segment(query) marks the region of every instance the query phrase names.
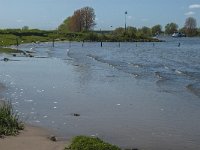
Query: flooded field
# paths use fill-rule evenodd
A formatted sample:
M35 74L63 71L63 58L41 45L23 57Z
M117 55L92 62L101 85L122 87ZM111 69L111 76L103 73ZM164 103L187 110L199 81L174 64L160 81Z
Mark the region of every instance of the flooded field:
M68 139L76 135L86 135L97 136L107 141L125 148L131 148L135 147L145 150L153 150L157 149L168 150L183 150L181 149L193 150L200 149L200 58L200 38L188 38L174 39L168 38L166 42L158 43L121 43L119 48L119 43L103 43L103 47L100 47L100 43L92 43L64 42L57 42L53 48L51 43L29 44L20 45L18 49L32 51L33 58L23 56L17 54L17 58L11 55L1 54L0 59L9 58L9 61L0 61L0 83L1 97L7 100L11 100L15 109L20 115L25 122L51 129L60 135Z

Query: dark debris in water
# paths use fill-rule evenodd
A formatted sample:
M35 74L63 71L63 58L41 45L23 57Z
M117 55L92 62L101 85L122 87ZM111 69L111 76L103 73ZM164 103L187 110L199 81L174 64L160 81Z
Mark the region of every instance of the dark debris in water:
M73 115L71 116L79 117L81 115L77 113L74 113L70 115Z
M50 136L49 139L54 142L58 141L56 140L58 139L54 136Z
M186 86L187 89L194 94L200 98L200 83L193 83L195 84L190 84Z
M15 60L7 58L4 58L0 60L1 61L7 62L10 61L21 61L19 60Z

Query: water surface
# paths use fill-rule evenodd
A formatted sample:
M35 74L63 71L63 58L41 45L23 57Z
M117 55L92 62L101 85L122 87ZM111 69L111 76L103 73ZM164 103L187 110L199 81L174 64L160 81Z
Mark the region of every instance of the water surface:
M164 43L121 43L121 47L116 43L104 43L102 49L99 43L84 43L82 48L82 43L72 42L58 42L53 49L52 43L30 44L21 45L19 48L25 50L30 50L34 52L35 58L19 57L13 57L2 54L0 59L7 57L15 61L0 62L0 82L4 84L7 88L6 92L1 93L6 99L11 99L15 108L27 123L33 124L49 128L55 131L60 135L69 138L73 136L82 134L85 135L97 136L105 140L123 147L131 148L136 147L140 149L149 150L159 149L166 150L183 150L181 149L193 150L200 149L200 77L200 38L188 38L174 39L168 38ZM182 44L178 48L178 42ZM74 116L74 114L80 114L80 116Z

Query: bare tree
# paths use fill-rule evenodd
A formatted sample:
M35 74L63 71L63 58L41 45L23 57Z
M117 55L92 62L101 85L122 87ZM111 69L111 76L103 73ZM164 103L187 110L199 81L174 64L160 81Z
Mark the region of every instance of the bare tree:
M82 11L79 9L80 10L76 10L71 18L69 26L70 30L70 31L77 32L81 32L82 30L83 19L82 15Z
M85 7L80 9L79 9L75 11L74 11L73 15L67 18L59 27L60 31L63 32L61 31L70 32L68 31L72 32L75 32L88 31L93 29L96 24L95 23L95 12L93 8L89 7Z
M188 36L195 36L197 33L197 24L196 19L192 17L188 17L185 22L185 27L184 25L185 31L185 32L187 35Z
M81 11L82 23L82 28L87 31L92 30L90 29L94 29L92 28L96 25L95 22L95 13L93 8L89 7L85 7L80 10Z

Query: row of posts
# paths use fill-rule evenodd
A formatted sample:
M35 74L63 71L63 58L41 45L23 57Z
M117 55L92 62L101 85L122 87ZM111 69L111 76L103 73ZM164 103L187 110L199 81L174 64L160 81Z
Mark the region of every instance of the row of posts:
M52 39L52 47L55 47L55 39ZM19 46L19 42L17 37L16 39L16 44L17 48ZM103 47L103 43L101 40L100 45L102 47ZM119 41L118 46L119 47L121 47L121 43ZM178 47L182 46L181 45L180 41L178 44ZM71 47L71 41L69 41L69 47ZM84 40L82 43L82 47L84 47L84 42L85 44ZM153 48L155 45L155 43L153 43ZM136 46L137 48L137 44L136 42Z

